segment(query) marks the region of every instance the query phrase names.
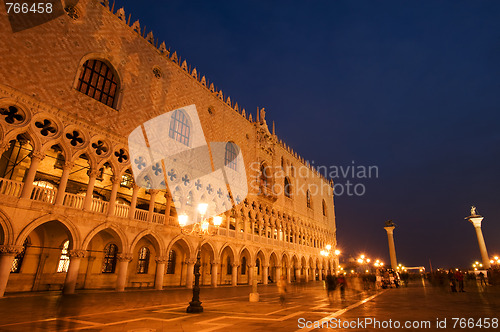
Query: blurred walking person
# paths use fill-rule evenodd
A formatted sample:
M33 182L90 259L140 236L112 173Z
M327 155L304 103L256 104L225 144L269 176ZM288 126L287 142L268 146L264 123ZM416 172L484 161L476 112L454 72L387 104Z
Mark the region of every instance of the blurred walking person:
M340 274L338 278L337 279L337 284L339 285L341 297L342 301L345 301L345 289L347 285L345 277L343 274Z
M281 276L280 280L278 280L277 285L279 294L280 304L283 305L284 305L286 292L287 292L287 282L284 276Z
M337 280L336 279L333 275L329 274L326 278L327 294L330 304L332 304L334 299L334 292L336 288L337 284Z

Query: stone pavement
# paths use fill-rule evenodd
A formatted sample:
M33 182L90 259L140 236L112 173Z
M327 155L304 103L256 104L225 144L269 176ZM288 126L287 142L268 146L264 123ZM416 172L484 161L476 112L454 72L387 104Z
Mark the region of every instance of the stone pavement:
M310 331L321 322L328 322L329 326L323 323L323 327L334 327L334 323L346 321L352 326L345 331L390 330L387 321L392 320L393 326L396 320L403 326L407 320L411 324L419 324L419 328L406 330L436 330L437 318L442 326L445 319L447 328L452 329L455 322L452 318L474 318L476 323L478 319L490 318L490 330L493 326L491 318L500 318L500 289L493 287L482 288L472 284L466 288L466 293L450 293L448 289L424 285L420 282L412 284L407 288L391 289L379 291L349 288L343 301L337 289L332 305L328 302L322 282L312 282L305 285L290 285L285 306L280 305L276 285L259 286L260 302L251 304L247 299L251 288L247 286L210 288L202 288L201 297L205 311L200 314L186 314L185 310L191 297L191 289L169 289L162 291L143 290L122 292L85 291L72 295L62 296L57 292L12 294L0 300L0 331L133 331L137 332L160 331ZM366 319L376 319L379 325L352 325ZM456 321L456 330L460 327L460 321ZM424 326L428 320L430 327Z

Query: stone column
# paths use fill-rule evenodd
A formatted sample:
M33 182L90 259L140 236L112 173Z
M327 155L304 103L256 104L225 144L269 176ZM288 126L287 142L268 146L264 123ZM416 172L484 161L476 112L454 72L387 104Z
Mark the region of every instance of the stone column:
M80 265L81 259L85 256L86 250L70 250L69 253L70 260L69 265L64 284L63 291L64 294L73 294L75 291L78 276Z
M262 268L263 284L266 285L268 284L269 269L269 265L263 265Z
M248 275L248 279L247 280L249 285L252 285L253 283L254 273L254 269L256 269L252 266L249 266L247 270Z
M491 267L490 262L485 243L481 228L481 224L484 217L480 216L472 216L468 217L468 219L473 225L475 229L477 237L479 247L482 259L483 268L485 269L489 269Z
M170 212L172 200L172 197L168 191L166 191L164 195L165 199L166 199L165 216L165 225L170 225Z
M287 282L290 283L291 283L291 273L292 269L293 268L289 267L287 269Z
M120 183L120 179L116 177L113 177L112 180L112 188L110 200L108 204L108 208L107 215L110 216L114 215L114 210L115 210L117 194Z
M30 199L33 188L33 182L40 162L44 159L45 155L41 153L37 152L32 152L31 161L30 167L24 181L24 183L20 198Z
M87 260L87 266L85 279L83 289L88 288L91 281L89 279L91 278L92 272L92 268L96 258L95 256L88 256Z
M276 280L274 280L275 283L279 281L281 278L281 271L282 267L280 266L275 266L276 276Z
M149 209L148 213L147 222L151 223L153 220L153 216L155 205L155 201L158 190L151 189L149 190L150 194Z
M95 184L96 179L98 174L98 170L93 170L89 172L88 171L89 180L85 197L83 209L87 211L90 211L91 209L93 196L93 192Z
M310 267L308 266L306 266L305 269L305 282L309 282L309 271Z
M165 266L167 259L166 257L161 257L161 256L156 258L156 264L155 285L155 289L158 290L162 290L163 288L163 282L164 278Z
M389 249L390 253L391 267L394 270L396 270L398 265L397 262L395 247L393 232L395 226L387 226L383 228L386 230L388 238Z
M196 259L192 259L194 260L190 260L186 261L187 266L186 275L186 287L190 289L193 288L194 272L194 266L196 262Z
M228 212L225 212L226 220L226 236L229 236L230 222L230 211L226 211Z
M118 255L118 259L117 274L118 274L116 282L116 291L124 291L126 286L127 276L128 266L133 257L132 254L124 253Z
M138 193L139 193L140 187L135 184L133 186L133 190L129 212L128 218L130 219L134 219L136 210Z
M211 277L211 284L213 287L217 287L218 285L217 281L218 271L219 262L218 261L214 261L210 264L212 264Z
M318 275L319 281L322 281L323 280L322 271L323 269L322 265L319 265L318 270Z
M232 286L236 286L237 285L238 275L238 264L236 263L232 263Z
M73 168L74 164L75 163L66 162L63 167L63 171L58 188L57 193L57 195L55 201L55 205L62 205L64 200L65 194L67 192L65 192L71 169Z
M12 267L13 261L16 255L21 252L23 248L22 246L8 245L0 245L0 297L3 297L8 281Z

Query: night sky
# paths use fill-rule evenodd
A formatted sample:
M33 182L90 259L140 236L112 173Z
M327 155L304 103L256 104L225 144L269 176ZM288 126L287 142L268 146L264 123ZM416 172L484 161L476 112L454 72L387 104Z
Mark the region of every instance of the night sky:
M468 266L480 258L474 227L463 218L470 214L470 206L474 204L484 219L482 228L490 256L500 253L500 111L500 2L492 1L253 1L201 2L118 0L115 9L124 6L127 17L132 12L132 22L138 19L162 41L212 82L235 102L255 114L256 107L266 107L268 123L275 120L277 135L306 159L325 166L378 166L379 177L370 179L334 178L336 184L362 183L367 190L363 196L336 195L335 200L338 243L341 251L355 255L362 253L389 263L386 233L383 228L385 220L392 219L398 226L395 237L398 260L408 266L424 265L428 268L430 258L434 267Z

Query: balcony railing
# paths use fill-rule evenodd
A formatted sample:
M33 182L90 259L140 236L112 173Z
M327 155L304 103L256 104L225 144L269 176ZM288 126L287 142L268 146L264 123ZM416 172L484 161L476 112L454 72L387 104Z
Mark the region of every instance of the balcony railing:
M257 242L266 245L296 250L304 250L313 252L318 249L307 246L303 244L293 243L277 239L269 238L264 234L260 235L256 234L242 233L235 230L219 228L219 236L229 237L242 240ZM35 185L29 198L33 200L50 204L54 204L57 193L57 189L53 188L46 188ZM0 195L19 197L22 191L23 183L18 181L0 178ZM63 206L76 209L83 209L85 200L85 196L78 195L70 193L65 193L63 202ZM106 214L109 207L109 202L96 198L92 198L91 207L91 212ZM130 206L121 204L115 204L114 215L120 218L128 218L130 213ZM133 219L144 222L148 222L149 211L136 208ZM154 212L150 222L157 224L166 224L165 219L165 214ZM175 218L170 215L169 224L176 224Z

